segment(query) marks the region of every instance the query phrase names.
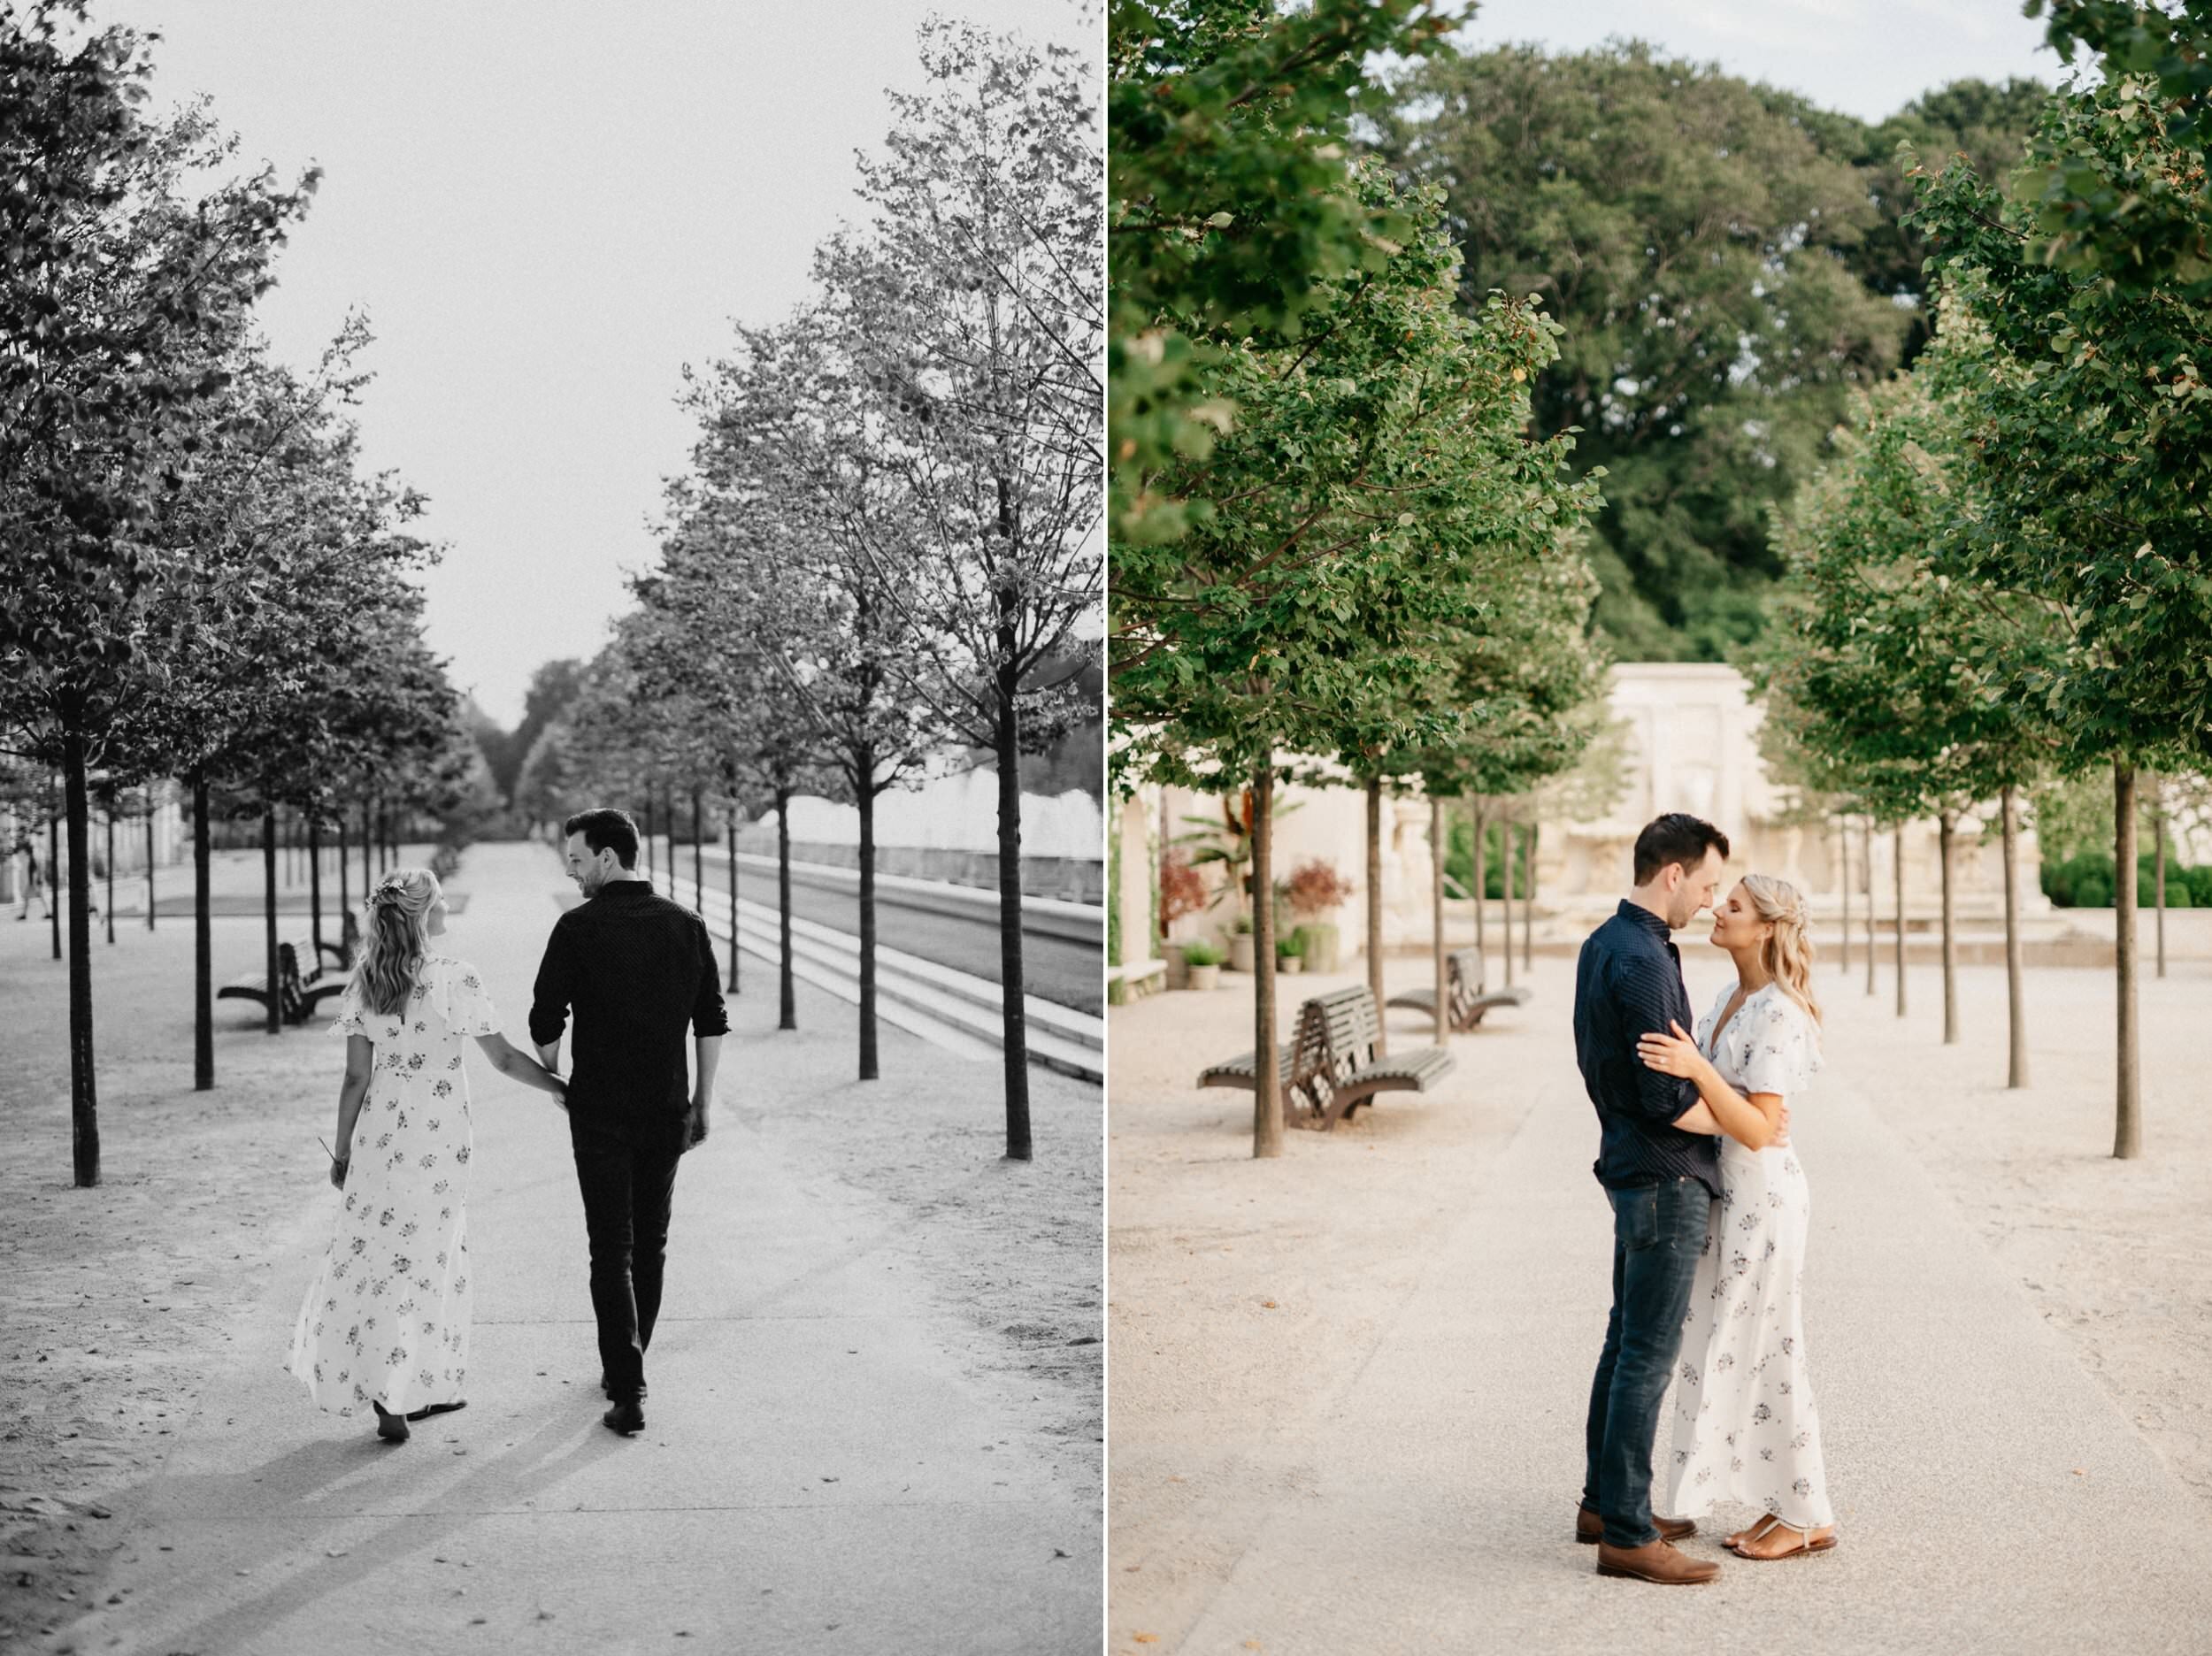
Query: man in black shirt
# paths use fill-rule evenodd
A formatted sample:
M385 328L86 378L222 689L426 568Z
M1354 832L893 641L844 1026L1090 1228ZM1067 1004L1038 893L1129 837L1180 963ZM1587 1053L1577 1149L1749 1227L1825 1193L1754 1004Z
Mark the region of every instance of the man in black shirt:
M1671 933L1710 906L1729 846L1724 834L1695 816L1672 812L1648 824L1635 842L1632 892L1586 941L1578 960L1574 1016L1578 1062L1601 1123L1601 1148L1594 1169L1614 1209L1613 1299L1605 1340L1592 1386L1586 1436L1586 1482L1577 1521L1577 1539L1599 1544L1599 1572L1671 1584L1710 1581L1719 1567L1678 1553L1671 1543L1695 1531L1688 1520L1655 1520L1649 1506L1658 1410L1679 1350L1690 1290L1721 1184L1714 1121L1693 1083L1644 1067L1636 1052L1640 1035L1687 1029L1694 1023Z
M587 901L556 921L536 980L529 1026L541 1062L557 1073L558 1044L572 1010L575 1026L566 1102L589 1243L591 1286L611 1429L627 1435L643 1428L644 1361L662 1297L665 1246L678 1160L707 1135L720 1040L728 1029L711 943L701 916L658 895L634 867L639 840L634 820L620 810L594 809L569 817L564 825L568 868ZM695 1077L687 1085L683 1039L687 1023L694 1041Z

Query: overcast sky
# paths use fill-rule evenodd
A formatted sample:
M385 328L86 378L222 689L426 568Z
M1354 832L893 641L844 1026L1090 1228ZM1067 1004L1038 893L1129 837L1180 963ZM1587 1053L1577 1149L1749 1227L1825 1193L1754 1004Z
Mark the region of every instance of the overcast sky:
M1474 46L1530 42L1577 50L1617 36L1642 38L1694 62L1717 62L1732 73L1793 90L1870 121L1885 119L1923 91L1968 76L1997 81L2016 75L2055 84L2061 62L2042 42L2043 21L2024 18L2018 0L1486 0L1461 38Z
M852 211L853 151L879 146L891 119L882 88L918 88L915 26L932 11L1095 50L1099 32L1071 0L665 0L620 7L563 0L95 0L95 21L157 30L157 104L204 93L249 157L292 175L313 162L326 170L319 196L278 263L280 285L260 309L280 357L309 368L351 306L367 310L377 339L366 360L377 376L361 415L366 456L430 495L427 533L449 548L427 581L429 641L498 721L513 725L532 671L548 658L592 654L626 599L622 572L649 564L662 479L684 468L691 428L676 404L681 365L720 354L733 318L757 324L781 317L805 294L811 248Z

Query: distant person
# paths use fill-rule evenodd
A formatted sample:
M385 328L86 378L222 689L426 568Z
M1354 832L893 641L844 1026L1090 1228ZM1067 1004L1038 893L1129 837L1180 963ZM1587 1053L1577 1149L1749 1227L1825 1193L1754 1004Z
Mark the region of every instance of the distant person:
M1632 891L1585 942L1578 959L1574 1012L1577 1059L1601 1128L1595 1173L1613 1208L1612 1300L1603 1346L1593 1379L1586 1430L1586 1478L1576 1523L1576 1539L1598 1545L1598 1572L1665 1584L1695 1584L1718 1576L1718 1564L1679 1553L1672 1544L1696 1533L1693 1521L1653 1515L1651 1461L1660 1407L1680 1348L1693 1285L1724 1188L1716 1133L1724 1130L1750 1137L1773 1131L1765 1115L1733 1092L1709 1103L1693 1082L1649 1066L1640 1053L1640 1039L1679 1030L1693 1017L1672 934L1710 904L1728 852L1728 839L1713 825L1686 813L1670 813L1646 825L1633 845Z
M555 922L536 980L529 1027L541 1062L557 1070L561 1035L574 1016L572 1062L565 1100L589 1246L591 1296L595 1317L608 1428L626 1436L643 1429L644 1361L662 1300L666 1242L678 1160L707 1136L721 1038L728 1028L711 943L701 916L657 894L636 867L639 832L627 812L602 808L572 815L563 824L567 869L586 901ZM688 1082L684 1039L689 1026L696 1077Z
M27 920L29 906L35 898L41 904L42 919L50 918L52 909L45 887L43 867L39 858L35 840L27 833L19 835L13 851L27 859L18 916L19 922Z
M1800 1161L1779 1137L1784 1108L1820 1066L1820 1011L1811 988L1812 952L1803 898L1793 885L1773 877L1747 873L1717 908L1710 941L1732 957L1737 975L1704 1016L1694 1043L1679 1029L1642 1036L1639 1050L1650 1070L1692 1082L1717 1121L1738 1121L1746 1098L1762 1119L1747 1134L1731 1127L1718 1144L1722 1188L1697 1265L1682 1348L1668 1500L1674 1511L1694 1518L1724 1499L1761 1509L1766 1515L1723 1542L1742 1558L1764 1560L1832 1549L1837 1545L1816 1407L1808 1370L1801 1293L1809 1221L1809 1191Z
M346 1194L325 1259L302 1302L289 1364L319 1407L349 1417L365 1404L374 1411L380 1438L405 1442L411 1421L464 1407L472 1295L465 1225L472 1131L462 1043L472 1037L498 1071L562 1100L565 1084L499 1033L493 1005L474 967L430 947L445 932L448 908L438 879L425 869L392 870L367 893L363 954L340 1001L334 1031L348 1037L330 1181Z

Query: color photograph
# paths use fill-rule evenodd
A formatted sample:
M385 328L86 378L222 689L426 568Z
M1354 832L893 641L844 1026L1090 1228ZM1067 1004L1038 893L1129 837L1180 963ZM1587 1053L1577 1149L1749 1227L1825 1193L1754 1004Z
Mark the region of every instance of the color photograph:
M2191 1042L2212 978L2210 390L2212 14L2197 3L1798 4L1129 3L1109 14L1109 1619L1114 1654L1764 1648L1843 1652L2212 1649L2212 1419L2194 1378L2212 1353L2212 1095Z

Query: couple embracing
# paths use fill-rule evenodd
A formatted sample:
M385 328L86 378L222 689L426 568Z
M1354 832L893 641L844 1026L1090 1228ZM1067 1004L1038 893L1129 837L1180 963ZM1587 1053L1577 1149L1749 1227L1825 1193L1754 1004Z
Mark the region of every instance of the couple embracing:
M1807 1177L1787 1139L1788 1105L1820 1063L1820 1011L1812 993L1805 901L1787 881L1748 873L1717 902L1729 841L1716 827L1675 812L1648 824L1634 844L1633 889L1584 945L1578 963L1574 1020L1578 1063L1602 1128L1595 1173L1613 1208L1612 1307L1588 1405L1586 1482L1577 1517L1577 1540L1597 1545L1599 1573L1670 1585L1712 1581L1720 1566L1675 1549L1720 1500L1760 1509L1763 1515L1722 1543L1740 1558L1762 1561L1825 1552L1837 1545L1816 1411L1809 1376L1801 1300L1809 1212ZM1712 907L1711 942L1732 958L1737 975L1694 1028L1673 933ZM1662 1401L1671 1380L1678 1383L1665 1505L1673 1516L1654 1517L1652 1460Z
M324 1261L307 1291L296 1323L289 1366L321 1407L345 1416L373 1408L380 1438L405 1442L411 1421L464 1407L472 1302L466 1216L472 1139L464 1046L472 1039L499 1073L552 1095L567 1114L588 1238L607 1428L626 1436L643 1428L644 1361L661 1302L665 1246L679 1158L706 1137L721 1037L728 1031L711 944L701 916L659 895L636 870L638 832L626 812L599 809L565 822L566 867L586 901L557 920L537 974L529 1023L534 1056L507 1041L478 970L442 949L448 904L429 870L397 869L368 893L363 952L333 1028L349 1045L330 1179L345 1195ZM558 1075L559 1045L572 1014L575 1024L571 1077ZM694 1080L687 1084L686 1025L692 1034Z

